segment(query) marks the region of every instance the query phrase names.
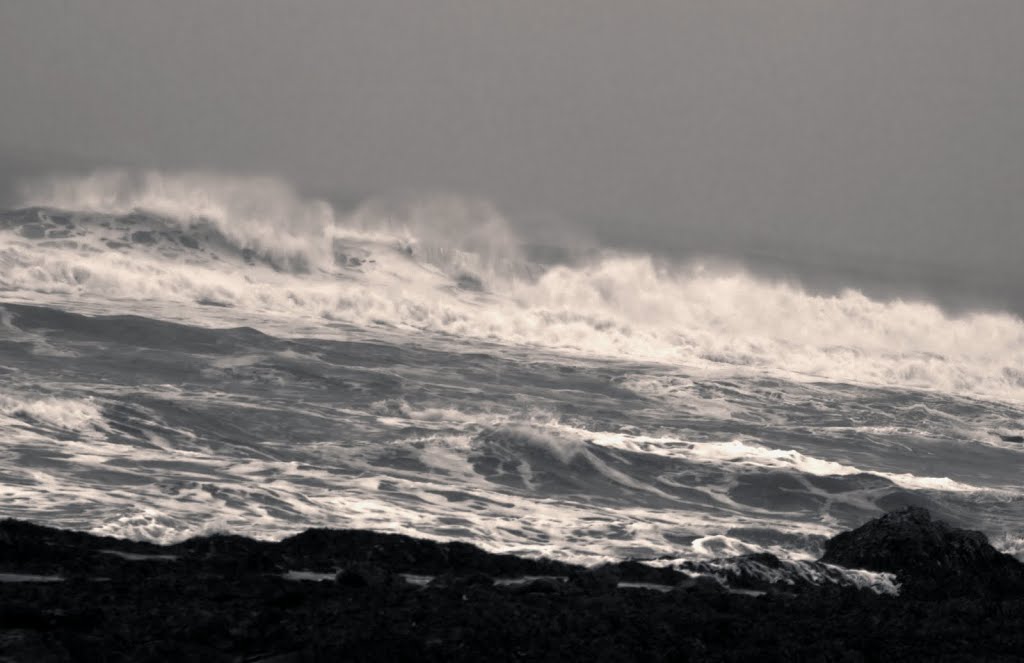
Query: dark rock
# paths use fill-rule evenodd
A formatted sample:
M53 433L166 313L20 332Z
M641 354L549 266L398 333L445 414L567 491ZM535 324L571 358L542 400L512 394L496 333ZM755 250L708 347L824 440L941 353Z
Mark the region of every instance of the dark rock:
M909 507L903 510L889 513L852 531L839 534L828 541L821 561L842 566L895 573L903 586L903 591L914 596L937 598L960 596L1024 596L1024 564L992 547L981 532L959 529L933 519L927 510L915 507Z
M599 567L594 569L582 570L571 573L568 577L568 582L573 586L587 592L592 592L596 593L604 591L610 591L616 588L620 580L619 576L606 567Z
M379 566L363 562L357 562L337 574L336 581L339 586L359 589L368 588L382 588L396 583L396 581L405 582L400 577Z
M556 578L544 577L542 578L537 578L521 584L511 586L512 592L518 594L561 594L567 592L568 586L566 582Z
M700 575L688 579L677 585L676 589L694 593L699 595L710 596L720 596L727 593L728 589L712 576Z
M674 585L686 578L686 574L680 572L670 567L665 566L661 567L653 566L630 560L597 567L602 571L612 574L621 582L636 582L669 585Z
M277 546L279 553L287 558L306 560L307 564L301 568L333 567L338 559L367 561L388 566L392 571L437 575L452 572L464 574L475 572L486 573L493 576L566 575L574 566L549 560L531 560L513 556L488 553L473 545L460 542L441 543L394 534L388 534L358 530L339 530L311 529L280 542ZM293 563L290 568L300 568L299 564Z
M1000 435L999 436L1003 441L1017 443L1024 443L1024 435Z
M435 577L428 585L432 587L441 587L459 590L465 589L471 587L489 587L495 584L494 578L486 574L478 573L463 574L447 573Z
M766 660L851 661L915 660L1014 661L1024 649L1024 596L986 593L939 597L910 593L895 598L837 586L758 596L736 595L711 577L673 579L683 575L630 562L591 569L548 561L490 554L476 547L367 532L313 530L274 544L221 535L201 537L174 546L162 547L0 520L0 573L54 573L67 579L49 583L0 583L0 660L21 661L308 661L331 660L360 661L721 661ZM917 572L926 556L939 556L969 579L986 570L1007 570L973 536L916 515L894 514L849 534L888 532L886 542L932 532L939 540L934 549L920 542L924 557L899 557L900 545L890 542L890 555L866 560L859 552L869 539L836 537L830 553L860 568L871 562ZM338 570L337 582L296 582L282 576L289 570ZM615 589L619 580L675 585L670 592ZM432 584L419 588L402 581L401 573L437 576ZM494 578L545 576L517 586L494 585ZM768 568L781 561L758 555L749 562Z
M781 560L773 554L765 552L761 553L756 553L744 555L743 554L742 559L757 563L771 569L779 569L783 567Z

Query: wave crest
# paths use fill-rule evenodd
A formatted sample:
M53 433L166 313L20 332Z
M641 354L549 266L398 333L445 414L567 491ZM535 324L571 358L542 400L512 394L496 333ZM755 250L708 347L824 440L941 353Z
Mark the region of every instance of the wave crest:
M498 210L484 201L443 196L368 201L350 214L340 214L325 202L305 199L280 180L202 173L161 174L106 171L83 177L41 179L25 187L25 203L114 215L150 212L184 225L206 223L235 246L264 255L277 273L242 264L185 263L156 252L138 256L105 249L99 253L56 244L13 242L0 251L0 287L10 291L63 295L215 304L278 319L301 319L307 328L323 320L411 329L506 343L686 365L689 370L755 370L841 381L921 388L1024 400L1024 321L1000 311L953 316L925 301L875 300L852 288L832 295L812 294L795 283L758 278L742 270L715 268L699 262L676 266L645 255L605 252L577 264L535 265L523 259L520 242Z
M117 216L144 214L166 218L187 227L207 223L238 249L253 252L292 272L333 271L340 256L346 263L351 256L343 250L347 242L385 242L452 275L470 275L476 278L496 272L510 273L524 268L519 242L500 213L487 201L447 195L370 199L349 215L340 214L326 201L302 198L288 183L274 177L229 175L209 172L164 173L103 170L88 175L39 178L22 184L21 198L24 205Z
M330 258L329 232L334 218L332 207L323 201L301 199L284 181L269 177L243 177L203 172L189 172L170 175L152 171L138 173L118 170L105 170L82 176L40 178L22 185L22 200L25 205L113 215L124 215L142 212L165 217L185 224L204 221L214 224L218 231L239 247L277 258L287 263L324 265Z

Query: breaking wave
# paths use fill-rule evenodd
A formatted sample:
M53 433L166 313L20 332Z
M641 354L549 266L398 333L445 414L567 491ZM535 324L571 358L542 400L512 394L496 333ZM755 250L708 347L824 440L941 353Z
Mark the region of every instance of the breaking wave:
M321 201L303 199L281 180L200 173L165 174L107 171L83 177L46 178L26 185L23 203L33 208L5 215L0 223L0 286L6 299L106 306L114 313L153 302L192 322L203 323L211 305L254 324L310 327L335 322L459 336L507 344L685 365L695 371L779 372L791 377L907 387L1024 401L1024 322L1009 313L976 313L954 316L925 301L874 300L854 289L828 295L810 293L795 283L758 278L740 269L724 269L697 262L674 266L647 255L605 252L566 264L541 265L528 262L511 227L491 204L449 196L371 201L346 214Z
M17 419L69 431L79 431L90 428L105 428L105 422L100 407L90 400L49 397L45 398L20 398L0 393L0 423L6 418Z
M880 594L894 596L899 594L900 586L894 574L841 567L808 560L785 560L753 554L728 558L721 558L704 561L686 563L681 567L687 571L710 575L728 586L737 586L765 584L778 586L815 585L838 585L870 590Z
M751 468L789 470L816 476L829 477L871 474L884 478L899 486L913 490L932 490L952 492L971 493L984 491L993 494L1004 494L1009 499L1017 493L982 488L956 481L946 477L931 477L863 469L848 465L805 455L792 449L777 449L742 441L689 443L669 438L630 437L616 434L595 434L594 441L599 445L683 458L689 461L716 464L726 463Z

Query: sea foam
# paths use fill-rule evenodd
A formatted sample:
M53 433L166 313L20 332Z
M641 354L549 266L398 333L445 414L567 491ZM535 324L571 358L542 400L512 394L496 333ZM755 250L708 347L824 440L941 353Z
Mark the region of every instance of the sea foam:
M144 301L173 303L179 316L200 324L210 317L213 303L247 322L328 330L330 323L376 326L623 359L667 362L697 371L728 370L780 374L788 378L886 385L1024 401L1024 321L1006 312L974 312L955 316L926 301L876 300L853 288L830 294L811 293L795 282L762 278L736 268L724 269L699 261L674 265L642 254L607 251L564 264L540 265L524 261L512 225L487 203L443 195L390 203L374 200L343 214L324 202L305 199L279 180L200 173L129 173L110 171L83 177L45 178L26 187L25 203L109 217L149 214L182 228L208 223L239 253L203 259L142 246L110 248L83 240L73 244L26 238L9 227L0 250L0 287L16 299L44 295L68 305L105 302L117 313ZM251 254L266 259L256 263L237 257Z

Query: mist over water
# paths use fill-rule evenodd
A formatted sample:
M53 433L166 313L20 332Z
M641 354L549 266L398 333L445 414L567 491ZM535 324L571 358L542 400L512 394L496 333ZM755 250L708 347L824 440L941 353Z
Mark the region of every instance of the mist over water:
M532 237L487 201L443 195L373 199L346 211L300 196L283 180L215 173L99 171L87 176L38 178L24 185L19 208L0 214L0 367L8 381L0 394L0 421L12 440L0 464L5 480L0 502L12 515L167 541L210 528L274 537L312 525L357 526L472 541L489 548L586 560L636 555L704 558L766 549L797 557L813 556L823 537L900 503L924 504L953 521L984 527L1006 549L1018 552L1024 507L1018 476L1024 390L1024 322L1010 311L943 308L922 298L876 297L852 284L809 288L785 274L710 257L683 260L569 242L539 261Z

